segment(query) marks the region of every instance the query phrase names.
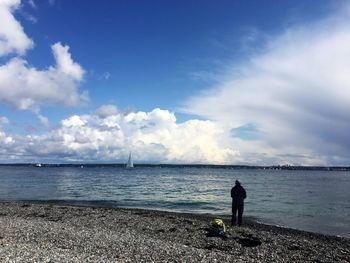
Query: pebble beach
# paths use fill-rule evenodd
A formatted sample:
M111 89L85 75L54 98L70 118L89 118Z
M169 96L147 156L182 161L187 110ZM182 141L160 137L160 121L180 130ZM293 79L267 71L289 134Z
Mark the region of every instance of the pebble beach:
M115 208L104 208L73 206L65 204L29 202L0 202L0 262L350 262L350 239L260 224L251 219L245 219L244 226L229 228L229 237L225 238L207 235L210 223L215 217L210 215L185 214L150 210ZM228 218L224 219L225 223L229 224Z

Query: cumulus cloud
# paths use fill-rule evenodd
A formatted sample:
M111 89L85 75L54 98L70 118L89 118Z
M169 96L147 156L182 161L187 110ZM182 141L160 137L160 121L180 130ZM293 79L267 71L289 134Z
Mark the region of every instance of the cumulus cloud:
M34 43L30 38L28 38L19 22L15 18L13 15L14 11L19 8L20 4L20 0L2 0L0 3L0 57L11 53L15 53L20 55L24 55L27 50L33 47Z
M39 112L40 106L53 104L71 106L77 105L79 103L88 99L87 94L78 94L78 85L83 79L84 71L79 64L75 63L71 58L68 46L64 46L59 43L52 45L52 50L56 61L56 65L44 70L39 70L28 65L27 61L21 58L16 57L11 59L7 64L0 66L0 100L17 109L26 110L31 110L35 112Z
M108 105L104 105L99 108L96 110L96 114L101 118L104 118L112 115L116 115L118 112L117 107L115 105L109 104Z
M131 150L136 161L170 163L230 163L233 157L238 155L238 152L223 145L223 139L228 136L216 123L209 121L192 120L182 123L177 123L175 115L167 110L155 109L150 112L132 112L125 114L113 111L110 104L97 110L96 114L88 115L75 115L63 120L58 127L45 134L39 136L13 137L6 135L3 131L0 135L0 144L2 149L6 149L10 157L12 152L15 159L19 152L23 161L26 156L31 156L36 160L42 158L49 158L56 161L91 161L124 162ZM100 109L109 109L107 114L100 114Z
M42 70L40 70L32 66L22 57L29 48L33 47L33 41L27 37L20 24L13 15L14 11L20 7L20 0L2 0L0 3L0 56L5 56L11 54L16 55L0 66L0 101L7 104L15 109L26 110L30 110L37 114L39 120L43 123L48 123L48 119L40 114L40 108L44 105L55 105L74 106L79 104L88 100L88 92L78 93L79 84L83 81L84 70L78 63L74 62L69 51L69 46L56 43L51 46L52 52L55 59L55 65Z
M278 163L282 162L298 164L348 164L350 154L350 143L347 135L350 130L350 19L349 9L345 7L345 11L317 23L287 29L284 33L270 40L267 44L263 52L250 58L247 62L239 65L233 63L230 70L225 73L220 84L188 100L184 110L189 113L198 115L221 122L231 133L231 143L238 147L241 153L240 161L254 163Z

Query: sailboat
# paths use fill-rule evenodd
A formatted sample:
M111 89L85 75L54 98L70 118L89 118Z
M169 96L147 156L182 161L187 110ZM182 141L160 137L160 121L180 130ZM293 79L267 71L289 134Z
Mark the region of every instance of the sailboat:
M126 168L130 169L133 168L134 168L132 155L131 152L130 152L127 164L126 163Z

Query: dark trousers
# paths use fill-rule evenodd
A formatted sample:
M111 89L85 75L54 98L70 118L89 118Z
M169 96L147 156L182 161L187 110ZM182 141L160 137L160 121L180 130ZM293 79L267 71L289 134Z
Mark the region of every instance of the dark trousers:
M236 223L236 216L238 210L238 225L241 226L242 222L242 217L244 209L244 204L237 204L233 203L232 206L232 217L231 224L233 227Z

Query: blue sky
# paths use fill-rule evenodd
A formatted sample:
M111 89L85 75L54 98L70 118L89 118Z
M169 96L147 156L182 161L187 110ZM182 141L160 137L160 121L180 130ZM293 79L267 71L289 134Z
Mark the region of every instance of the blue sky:
M158 107L175 110L187 96L197 93L199 89L204 89L211 85L213 81L210 77L204 79L195 78L196 73L204 72L215 73L222 70L227 60L244 60L250 53L260 49L264 43L259 43L264 39L248 40L254 34L276 34L289 24L312 20L323 14L330 3L322 0L315 6L314 1L286 1L282 4L278 1L223 1L217 2L209 1L174 1L152 1L152 4L146 1L101 1L97 4L93 1L58 1L53 6L43 1L37 1L35 10L23 1L23 10L37 18L36 24L27 20L18 12L17 18L21 21L25 31L35 42L35 48L29 51L27 58L35 67L43 68L54 63L49 46L59 41L69 45L74 59L87 71L86 81L80 88L89 90L92 100L92 106L97 107L110 101L122 108L130 106L138 110L149 110ZM107 81L103 76L108 73L110 77Z
M347 118L346 98L337 93L350 88L337 83L345 78L341 74L349 66L339 58L347 55L348 47L338 40L342 37L347 40L348 6L345 1L268 1L138 1L0 0L0 81L0 143L3 147L0 160L4 162L38 161L49 162L111 162L124 160L131 150L139 162L184 163L273 164L333 165L348 164L350 147L346 141ZM324 68L333 65L339 74L339 78L329 79L323 72ZM302 67L315 69L309 81L309 74L297 72ZM329 49L340 51L330 58L321 56ZM337 129L322 129L337 119ZM334 41L324 35L333 27ZM328 105L329 93L334 100ZM330 107L321 116L317 113ZM328 88L323 88L321 83L327 83Z

